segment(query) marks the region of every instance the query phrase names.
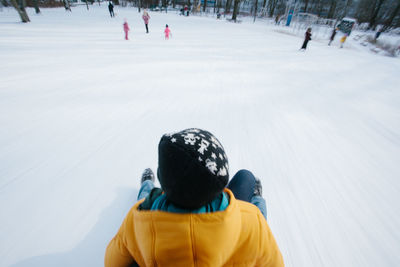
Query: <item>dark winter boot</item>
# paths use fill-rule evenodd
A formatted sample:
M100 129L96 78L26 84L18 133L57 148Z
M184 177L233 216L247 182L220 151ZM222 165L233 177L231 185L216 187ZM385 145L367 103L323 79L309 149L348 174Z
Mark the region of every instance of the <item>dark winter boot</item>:
M151 180L154 184L155 180L155 177L153 172L150 168L146 168L143 172L141 180L141 185L144 181L149 180Z
M262 188L261 181L257 178L255 178L254 194L256 196L262 196Z

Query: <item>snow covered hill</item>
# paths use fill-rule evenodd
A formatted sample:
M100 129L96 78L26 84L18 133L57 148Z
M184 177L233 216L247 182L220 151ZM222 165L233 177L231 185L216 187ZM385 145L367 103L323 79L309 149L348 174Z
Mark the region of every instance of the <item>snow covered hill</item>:
M3 8L0 15L0 266L66 266L102 266L105 247L116 232L126 213L136 200L140 175L145 167L157 168L157 145L161 134L190 127L200 127L214 133L224 145L229 158L231 176L239 169L247 168L262 180L268 207L268 221L280 247L287 266L398 266L400 262L400 164L400 59L374 55L356 47L350 40L347 47L327 46L327 40L312 40L306 52L299 52L303 37L278 32L276 27L261 21L235 24L209 17L183 17L173 13L150 13L150 34L146 34L140 15L135 8L116 8L116 18L110 18L106 5L93 5L88 12L84 6L73 8L71 13L58 9L42 9L41 16L28 9L32 22L28 24L19 23L18 15L13 9ZM129 42L123 39L122 23L126 17L131 29ZM165 24L170 26L172 37L168 42L162 37Z

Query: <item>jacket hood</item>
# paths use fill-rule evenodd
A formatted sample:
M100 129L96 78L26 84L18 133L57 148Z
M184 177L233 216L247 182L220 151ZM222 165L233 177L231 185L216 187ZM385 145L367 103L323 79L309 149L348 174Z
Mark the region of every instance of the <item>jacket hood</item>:
M172 265L176 266L180 263L187 266L188 260L204 266L215 266L215 262L223 265L231 256L239 239L241 226L241 217L240 210L236 208L237 202L230 190L224 189L228 194L230 199L230 203L226 210L212 213L194 214L181 214L158 211L140 211L136 209L134 213L135 232L138 242L138 246L146 266L150 265L155 257L157 264L166 265Z

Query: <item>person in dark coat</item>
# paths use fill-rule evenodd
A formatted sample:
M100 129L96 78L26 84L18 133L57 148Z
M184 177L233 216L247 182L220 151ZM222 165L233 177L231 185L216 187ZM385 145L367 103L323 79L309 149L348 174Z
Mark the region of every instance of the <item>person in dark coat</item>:
M311 31L313 29L309 28L308 28L305 34L305 39L302 46L300 50L304 49L305 51L308 43L308 41L312 40L311 39L311 34L312 36Z
M375 35L375 41L379 38L382 32L382 30L378 30Z
M187 17L188 15L189 17L189 9L187 5L185 5L184 10L184 11Z
M114 11L113 10L114 6L110 0L108 7L111 18L112 17L116 16L114 15Z
M334 39L337 32L338 28L334 28L334 29L330 38L330 40L328 44L328 45L332 45L331 44Z

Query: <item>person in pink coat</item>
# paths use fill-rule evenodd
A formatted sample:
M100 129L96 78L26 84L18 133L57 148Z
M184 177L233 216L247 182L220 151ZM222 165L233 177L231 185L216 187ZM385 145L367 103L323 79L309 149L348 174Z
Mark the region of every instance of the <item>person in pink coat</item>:
M142 17L144 21L146 29L146 33L149 33L148 26L149 21L150 17L146 9L144 9Z
M126 19L124 21L123 27L125 34L125 40L128 40L128 33L130 29Z
M168 40L170 35L170 31L171 32L168 26L168 25L167 23L165 30L164 31L165 35L165 39Z

